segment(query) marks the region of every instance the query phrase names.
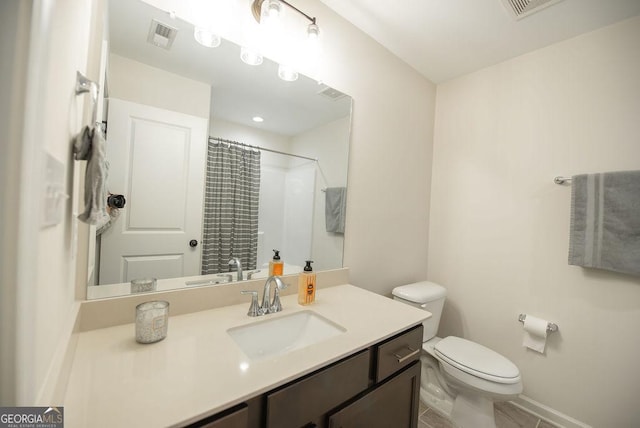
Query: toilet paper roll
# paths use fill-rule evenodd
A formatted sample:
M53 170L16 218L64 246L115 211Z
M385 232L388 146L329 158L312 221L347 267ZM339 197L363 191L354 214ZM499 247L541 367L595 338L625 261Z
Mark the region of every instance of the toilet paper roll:
M548 321L528 315L527 315L524 321L524 331L523 346L524 346L540 353L544 353L546 342Z

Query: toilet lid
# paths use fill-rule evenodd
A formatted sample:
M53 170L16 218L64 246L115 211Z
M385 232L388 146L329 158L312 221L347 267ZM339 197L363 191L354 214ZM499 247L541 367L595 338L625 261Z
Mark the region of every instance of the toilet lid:
M391 291L393 295L402 299L415 303L422 304L443 298L446 296L446 289L443 287L435 283L427 281L420 282L414 283L396 287Z
M469 374L488 380L500 383L516 383L520 381L520 376L518 368L508 359L496 352L477 343L457 337L449 336L438 342L435 346L435 351L436 357L449 364Z

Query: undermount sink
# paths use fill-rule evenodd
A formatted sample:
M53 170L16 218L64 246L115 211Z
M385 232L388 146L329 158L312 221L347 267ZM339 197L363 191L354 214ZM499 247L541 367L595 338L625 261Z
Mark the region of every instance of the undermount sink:
M290 351L306 347L346 332L345 328L311 311L307 310L283 316L229 329L227 332L245 354L253 360L285 354Z

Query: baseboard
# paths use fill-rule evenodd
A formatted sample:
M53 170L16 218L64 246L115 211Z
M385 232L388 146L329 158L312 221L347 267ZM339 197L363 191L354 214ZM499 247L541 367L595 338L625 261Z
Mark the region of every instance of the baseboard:
M588 425L560 412L523 395L521 395L511 403L527 412L532 414L557 426L560 428L593 428L592 426Z

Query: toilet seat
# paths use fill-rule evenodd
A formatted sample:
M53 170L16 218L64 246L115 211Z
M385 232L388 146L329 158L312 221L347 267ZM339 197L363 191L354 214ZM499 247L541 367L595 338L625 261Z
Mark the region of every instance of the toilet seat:
M449 336L439 341L434 347L435 357L466 373L479 378L489 381L504 384L515 384L520 382L521 378L518 368L508 359L496 352L479 344L468 340L453 336Z

